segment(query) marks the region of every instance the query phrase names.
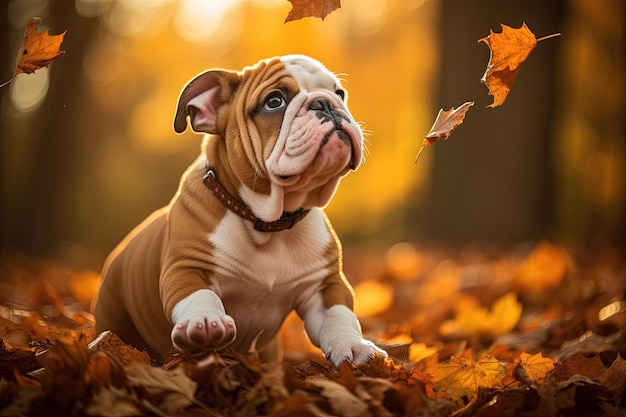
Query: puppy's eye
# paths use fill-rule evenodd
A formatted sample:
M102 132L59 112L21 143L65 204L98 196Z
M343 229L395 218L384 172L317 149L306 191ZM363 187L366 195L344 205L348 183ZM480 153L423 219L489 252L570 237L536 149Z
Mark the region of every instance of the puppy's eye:
M345 100L345 91L341 89L337 89L335 92L341 99L342 101Z
M280 92L272 92L266 99L264 103L264 110L269 111L274 111L280 109L286 105L286 101Z

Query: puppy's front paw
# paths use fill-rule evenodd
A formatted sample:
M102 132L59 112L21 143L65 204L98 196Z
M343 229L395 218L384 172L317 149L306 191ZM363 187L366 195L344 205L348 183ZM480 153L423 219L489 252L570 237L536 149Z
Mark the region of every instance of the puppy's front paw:
M368 362L375 357L377 353L383 357L387 357L387 353L368 340L363 339L360 325L355 315L348 307L341 305L335 305L326 312L326 317L320 330L319 345L328 360L338 369L343 362L350 362L357 365Z
M228 315L196 315L187 320L183 320L175 324L171 334L171 339L175 347L182 350L205 349L219 349L224 347L231 343L236 338L236 327L233 319Z
M378 354L384 357L388 356L386 352L378 347L372 342L361 338L360 341L352 343L343 343L339 342L329 346L325 352L327 360L335 366L335 368L339 368L343 362L348 362L357 365L369 362L371 360Z

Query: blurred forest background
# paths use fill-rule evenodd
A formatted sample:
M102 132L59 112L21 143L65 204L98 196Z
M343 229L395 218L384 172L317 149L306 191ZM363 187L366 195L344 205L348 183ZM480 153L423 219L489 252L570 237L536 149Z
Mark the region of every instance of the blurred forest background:
M626 235L625 4L622 0L576 0L507 2L492 0L342 0L342 7L323 20L310 18L283 24L291 5L285 0L10 0L1 2L0 82L11 78L27 21L37 15L51 34L67 33L61 49L67 53L38 73L18 76L10 85L1 89L1 243L4 256L20 252L96 269L117 243L150 212L170 202L182 173L199 152L200 138L189 131L179 137L171 129L176 101L183 84L197 73L211 67L238 69L270 56L292 53L310 54L347 80L352 112L368 131L369 152L365 165L345 179L327 211L347 248L371 245L381 248L403 241L463 247L475 243L506 248L524 241L548 238L564 243L592 247L623 242ZM524 21L538 37L561 31L562 37L541 42L526 61L505 104L497 109L484 108L493 101L480 81L489 59L489 48L476 40L500 30L501 22L517 29ZM477 102L451 140L429 147L414 165L414 158L439 109L456 107L467 101Z

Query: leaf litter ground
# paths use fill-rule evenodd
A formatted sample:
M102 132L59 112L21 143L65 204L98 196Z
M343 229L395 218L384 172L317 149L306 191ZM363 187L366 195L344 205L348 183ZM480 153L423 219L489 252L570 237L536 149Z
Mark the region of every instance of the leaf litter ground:
M346 271L355 285L358 312L367 336L377 340L390 354L390 359L377 358L367 365L332 368L307 340L297 317L289 316L283 330L285 357L281 363L261 363L253 350L248 354L203 352L172 356L163 364L157 364L146 354L126 345L111 333L95 334L93 319L87 311L97 277L94 271L75 271L63 266L5 254L1 262L0 337L0 415L59 415L322 416L620 416L626 411L626 324L626 261L621 250L613 249L580 253L544 241L532 246L523 245L504 255L469 247L459 252L420 248L406 243L371 253L366 249L346 254Z

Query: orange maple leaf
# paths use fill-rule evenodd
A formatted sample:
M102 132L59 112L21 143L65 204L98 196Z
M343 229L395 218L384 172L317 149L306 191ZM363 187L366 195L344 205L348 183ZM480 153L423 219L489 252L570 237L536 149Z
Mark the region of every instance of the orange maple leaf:
M487 108L493 108L503 104L517 76L522 65L526 60L539 41L556 36L560 36L560 34L554 34L538 39L524 22L521 27L517 29L501 24L502 29L502 33L494 33L490 28L490 33L487 37L479 39L478 42L483 42L488 45L490 52L490 58L485 72L481 80L482 83L486 84L489 90L489 94L494 97L494 102Z
M502 379L507 373L506 369L496 358L488 354L484 354L476 364L467 358L451 356L450 361L447 363L438 365L433 372L433 378L434 386L437 391L445 391L449 397L458 399L465 397L471 399L477 396L479 388L502 388Z
M427 147L435 143L442 138L446 141L449 137L458 126L463 123L465 115L469 108L474 105L474 102L466 102L455 110L454 107L447 111L440 109L438 114L428 134L424 138L422 145L415 159L416 163L422 151Z
M28 22L26 27L23 44L17 55L17 64L13 75L11 79L1 85L0 87L7 85L20 73L30 74L37 70L48 66L52 61L65 53L59 49L68 30L58 35L49 35L48 30L40 33L37 31L38 27L42 22L41 18L35 17Z
M333 11L341 7L340 0L287 0L293 5L285 21L285 23L307 17L317 17L324 20L327 15Z
M533 355L523 352L518 359L514 360L514 364L516 368L521 368L532 382L541 383L545 380L547 373L553 370L557 361L550 358L544 358L541 352Z

